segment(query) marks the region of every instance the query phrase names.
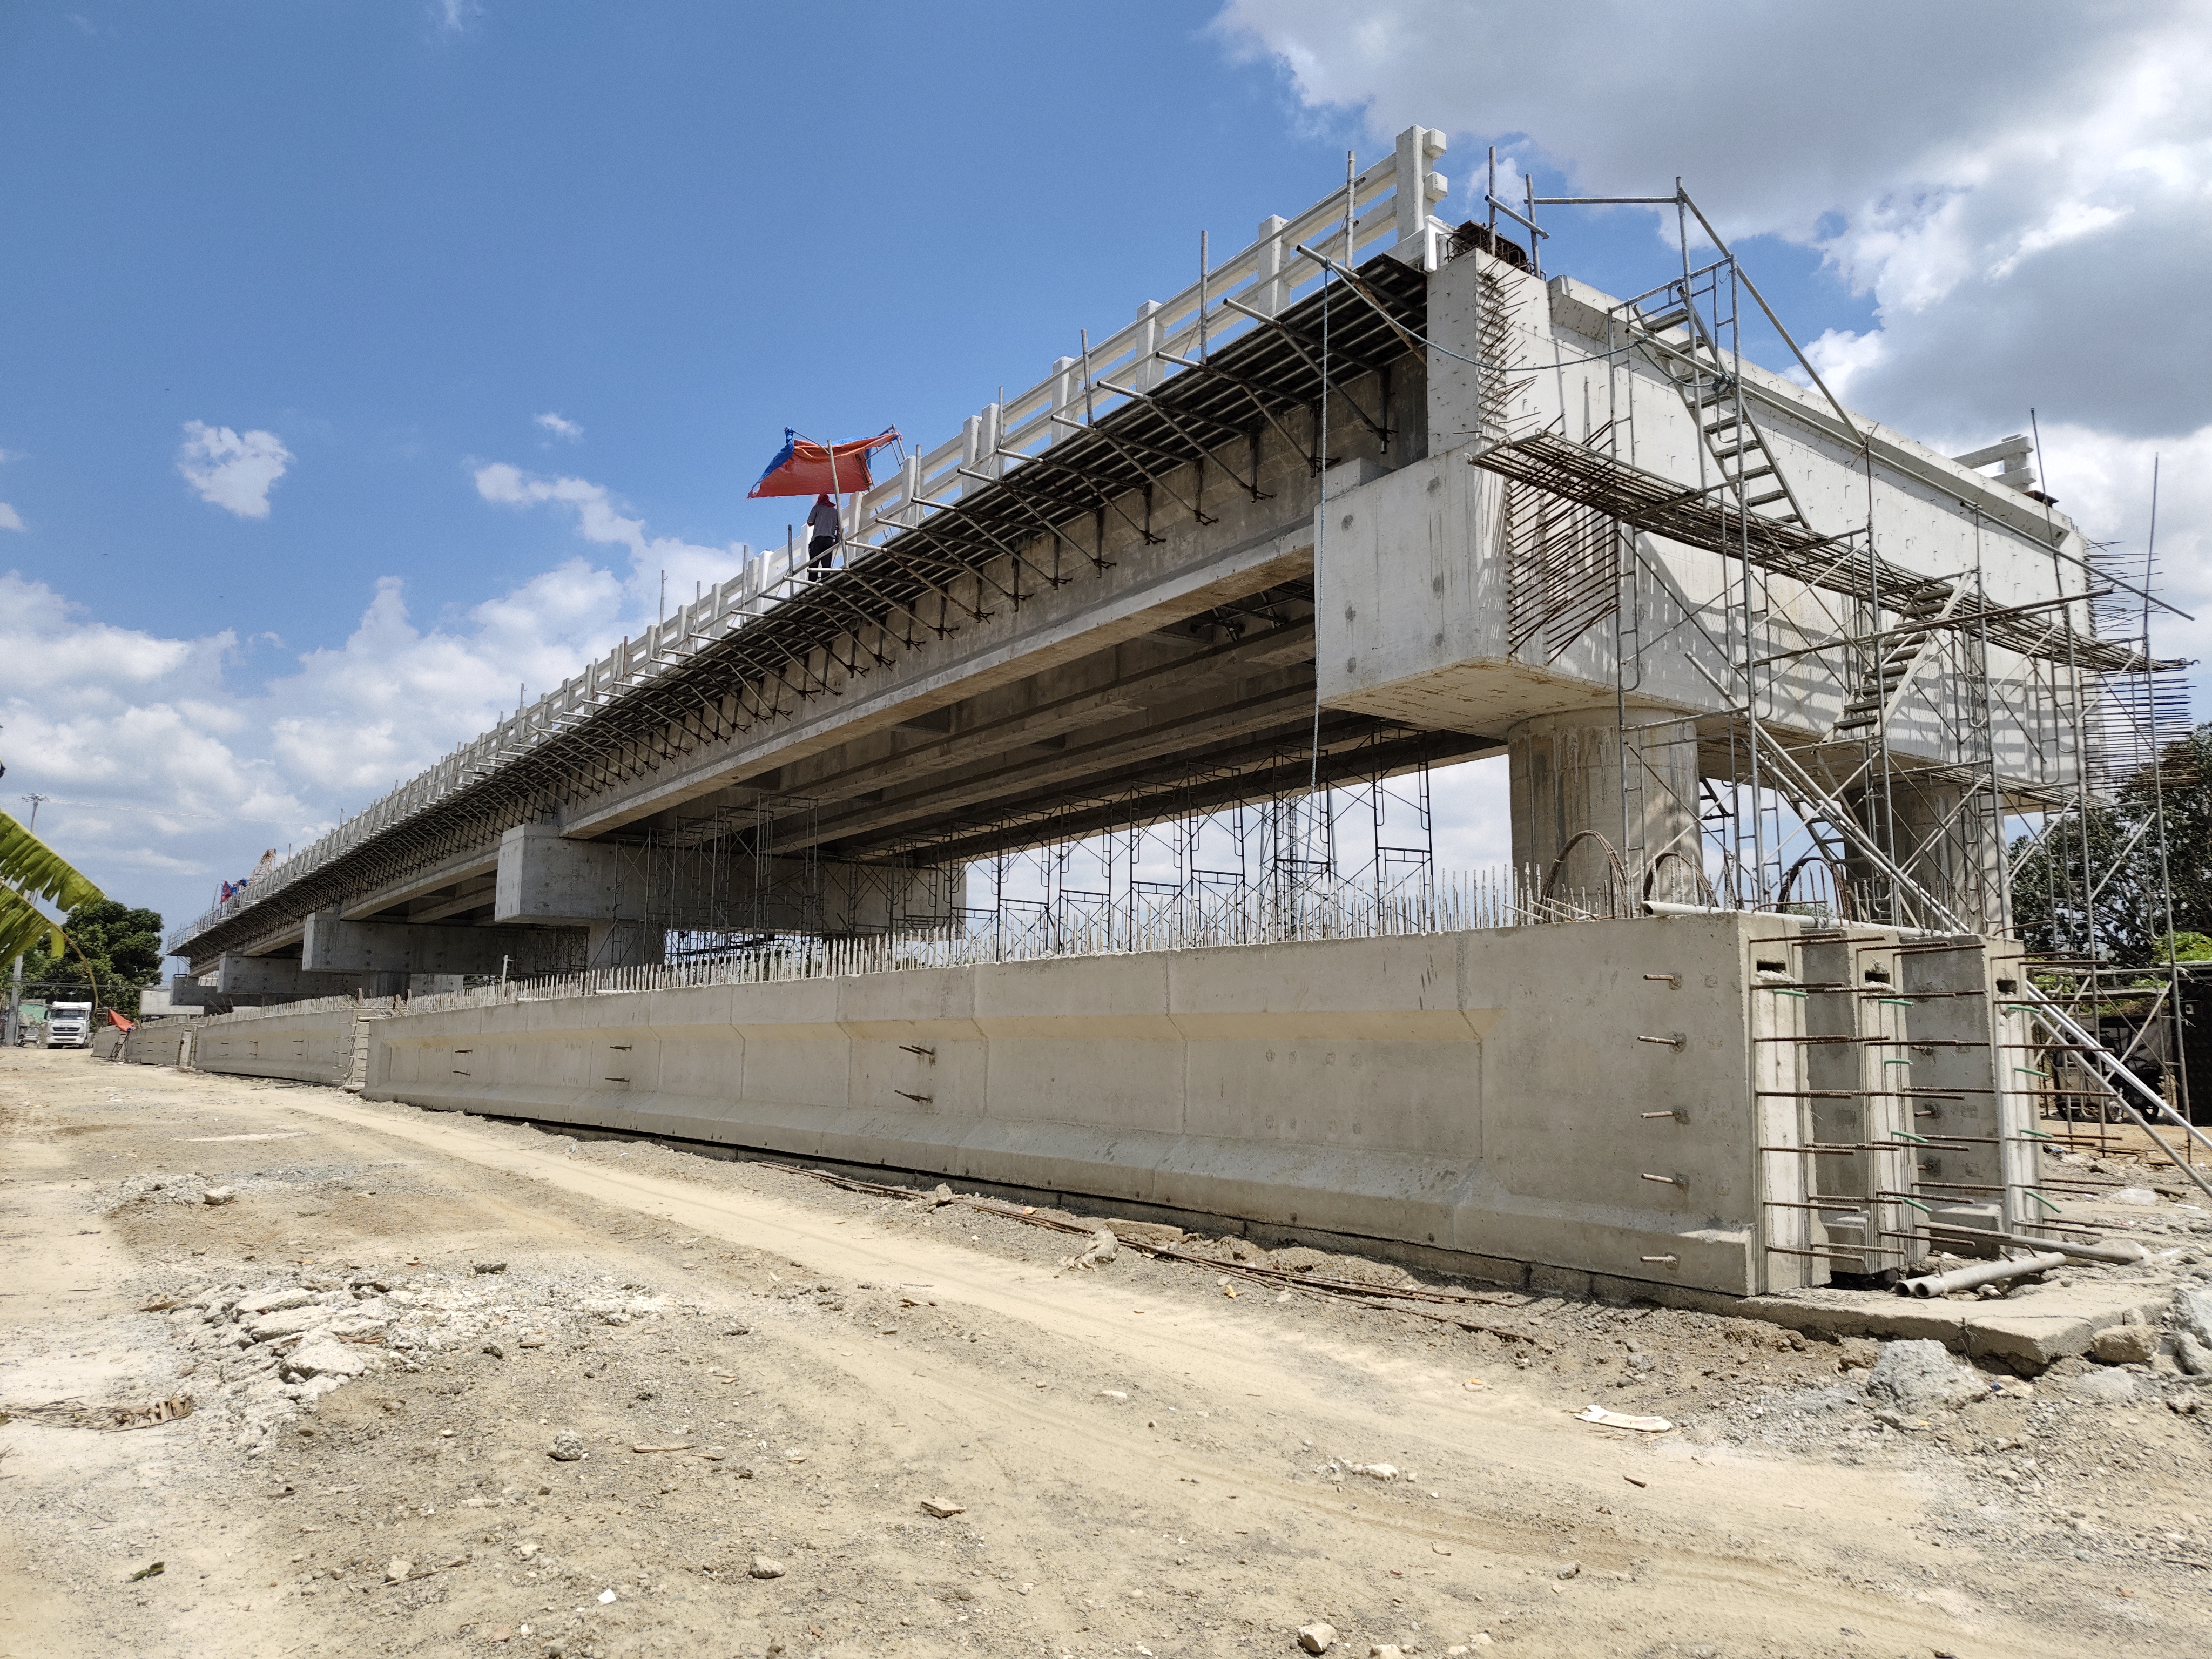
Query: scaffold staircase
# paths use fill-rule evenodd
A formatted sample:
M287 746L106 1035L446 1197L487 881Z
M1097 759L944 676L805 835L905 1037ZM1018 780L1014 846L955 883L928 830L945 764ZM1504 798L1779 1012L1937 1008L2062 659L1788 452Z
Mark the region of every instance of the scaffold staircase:
M1963 584L1947 587L1933 583L1906 593L1898 603L1900 626L1917 629L1887 649L1879 645L1856 690L1844 707L1832 735L1841 738L1874 731L1885 724L1915 673L1935 635L1932 627L1948 618L1966 590Z
M1735 287L1727 261L1693 272L1622 307L1631 336L1674 384L1698 429L1712 471L1708 489L1729 495L1742 512L1779 524L1809 528L1796 494L1741 391Z

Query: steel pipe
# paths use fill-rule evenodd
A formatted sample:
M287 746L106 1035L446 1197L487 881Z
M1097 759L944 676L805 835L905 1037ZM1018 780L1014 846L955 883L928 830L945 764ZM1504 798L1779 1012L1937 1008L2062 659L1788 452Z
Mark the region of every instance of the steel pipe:
M1978 1265L1947 1273L1905 1280L1898 1287L1900 1294L1928 1298L2046 1272L2066 1264L2065 1255L2054 1253Z
M2043 1253L2059 1252L2070 1258L2112 1265L2135 1265L2148 1258L2149 1251L2133 1243L2090 1243L2067 1240L2035 1238L2024 1235L1968 1227L1950 1223L1929 1223L1925 1230L1936 1236L1972 1240Z

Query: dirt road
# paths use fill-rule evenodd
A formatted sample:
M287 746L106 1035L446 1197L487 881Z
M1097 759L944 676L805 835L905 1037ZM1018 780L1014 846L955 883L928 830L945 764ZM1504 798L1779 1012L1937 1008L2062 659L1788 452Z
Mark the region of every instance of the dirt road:
M845 1191L783 1169L362 1103L341 1093L16 1052L0 1055L0 1655L1287 1655L1301 1626L1334 1625L1340 1654L1500 1650L1589 1655L2201 1655L2212 1622L2205 1422L2151 1404L2098 1405L2024 1385L1921 1427L1886 1428L1861 1399L1862 1356L1745 1322L1552 1298L1498 1297L1501 1336L1139 1255L1064 1268L1086 1241L974 1207ZM1646 1435L1577 1422L1591 1401L1678 1425ZM1402 1284L1384 1265L1278 1251L1287 1265ZM143 1427L112 1425L173 1399L191 1414ZM1226 1262L1261 1254L1229 1239L1191 1242Z

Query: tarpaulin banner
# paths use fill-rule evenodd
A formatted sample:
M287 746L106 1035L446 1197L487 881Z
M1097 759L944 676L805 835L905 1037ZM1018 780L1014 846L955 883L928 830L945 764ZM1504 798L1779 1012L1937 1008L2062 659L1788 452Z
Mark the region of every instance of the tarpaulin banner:
M749 498L846 494L872 488L869 462L874 453L901 439L896 428L888 428L876 437L827 446L799 438L792 428L786 428L786 441L749 494Z

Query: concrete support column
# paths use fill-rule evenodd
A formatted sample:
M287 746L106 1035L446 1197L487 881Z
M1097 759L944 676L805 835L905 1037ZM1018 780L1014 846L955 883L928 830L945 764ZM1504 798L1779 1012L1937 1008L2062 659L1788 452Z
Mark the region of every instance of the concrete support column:
M1604 848L1577 835L1592 831L1620 854L1628 878L1630 900L1641 901L1645 870L1667 850L1680 854L1665 860L1651 896L1678 902L1695 902L1700 890L1692 871L1700 859L1697 812L1698 772L1694 722L1632 707L1625 735L1610 706L1535 717L1508 728L1513 853L1516 866L1542 883L1563 850L1574 843L1553 885L1554 892L1602 895L1614 879Z
M1892 858L1916 885L1948 908L1961 922L1984 934L2001 933L2008 924L2003 884L2002 854L1996 827L1990 823L1987 788L1946 780L1922 781L1909 770L1895 771L1887 791L1855 790L1847 800L1854 816L1875 846L1887 846ZM1846 860L1848 875L1880 913L1863 919L1880 922L1890 920L1884 901L1888 884L1863 857L1851 856ZM1921 915L1910 898L1902 904L1901 919L1906 925L1942 926L1936 917Z

